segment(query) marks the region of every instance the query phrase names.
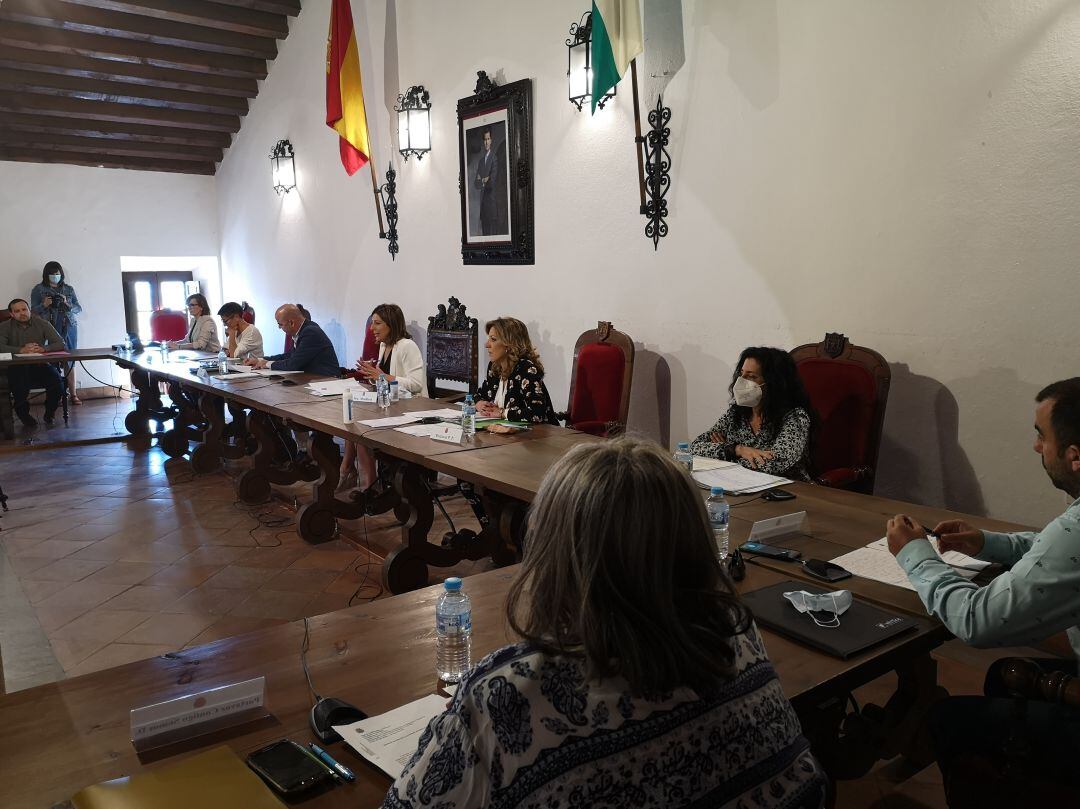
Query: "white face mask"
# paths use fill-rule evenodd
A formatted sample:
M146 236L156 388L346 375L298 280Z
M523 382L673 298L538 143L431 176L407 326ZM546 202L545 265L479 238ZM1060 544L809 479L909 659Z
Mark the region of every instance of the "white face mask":
M760 385L753 381L740 376L736 381L733 387L733 394L737 405L745 407L754 407L761 401L762 395L762 389Z
M48 276L50 282L54 284L59 284L61 280L61 275L57 274L52 274Z
M840 626L839 616L849 609L852 602L851 592L846 590L840 590L831 592L816 594L809 593L805 591L794 591L786 592L782 595L801 613L807 614L817 626L825 628L836 628ZM832 618L822 621L814 613L819 612L832 613Z

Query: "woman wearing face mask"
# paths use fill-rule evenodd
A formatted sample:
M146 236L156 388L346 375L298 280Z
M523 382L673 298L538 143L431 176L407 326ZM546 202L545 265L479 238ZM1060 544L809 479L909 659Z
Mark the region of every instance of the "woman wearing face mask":
M41 282L31 290L31 311L50 322L63 339L68 351L77 348L78 329L76 317L82 310L73 287L66 283L64 271L60 263L56 261L49 261L44 265ZM69 401L75 405L82 405L81 401L76 394L76 380L73 370L67 376Z
M748 468L800 480L810 480L807 470L812 412L810 402L792 359L787 352L775 348L749 347L740 356L729 390L734 400L714 425L691 443L691 451L697 455L735 461Z

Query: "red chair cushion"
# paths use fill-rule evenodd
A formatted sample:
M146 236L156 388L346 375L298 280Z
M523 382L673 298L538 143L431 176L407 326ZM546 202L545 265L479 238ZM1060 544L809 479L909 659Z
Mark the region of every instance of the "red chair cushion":
M821 359L810 359L799 362L798 371L819 418L813 450L813 466L822 472L847 468L856 468L868 465L870 434L874 426L877 403L875 381L871 373L861 366L837 360Z
M379 344L371 330L371 317L369 316L365 325L364 341L363 346L362 358L368 360L377 359L379 354Z
M158 310L150 314L151 339L157 341L183 341L188 335L188 322L186 314L169 310Z
M589 422L605 424L609 421L617 421L620 417L625 361L621 348L607 343L591 343L582 347L578 355L576 380L573 399L569 406L570 426L580 429L579 424Z

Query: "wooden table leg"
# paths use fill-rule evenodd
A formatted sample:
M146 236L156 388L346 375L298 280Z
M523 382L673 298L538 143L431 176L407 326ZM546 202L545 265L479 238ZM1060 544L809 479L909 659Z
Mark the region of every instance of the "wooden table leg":
M428 586L428 565L450 567L465 558L461 552L430 543L428 537L434 518L434 507L431 493L424 479L425 470L420 466L395 459L392 463L394 488L398 493L407 513L402 526L402 541L386 558L383 568L383 585L395 594Z
M156 383L148 372L140 368L131 368L130 374L132 384L138 392L135 402L135 409L128 413L125 419L125 427L133 435L145 435L150 432L149 422L152 417L163 409L161 398Z
M338 528L335 512L335 492L339 481L340 467L340 453L337 445L329 434L314 431L310 445L309 454L316 462L320 471L318 479L314 481L312 488L313 502L304 505L298 513L298 534L306 541L313 544L320 544L331 540L336 536Z
M199 410L206 425L200 436L200 441L191 453L192 466L195 471L201 473L213 471L221 466L221 444L225 423L223 398L203 391L199 398Z
M291 485L301 480L314 480L319 476L311 474L311 465L291 463L285 465L277 464L276 457L281 443L277 432L278 427L271 415L260 411L252 411L248 423L257 443L257 448L252 457L252 467L241 474L237 484L238 495L242 502L253 505L264 502L270 497L270 484L286 486Z

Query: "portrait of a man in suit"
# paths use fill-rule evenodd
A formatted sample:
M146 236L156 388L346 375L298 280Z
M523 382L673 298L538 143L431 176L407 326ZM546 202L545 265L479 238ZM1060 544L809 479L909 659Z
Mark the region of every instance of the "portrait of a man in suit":
M466 150L468 154L469 237L501 237L509 238L509 223L506 178L507 169L506 142L506 121L497 121L478 125L466 131Z

